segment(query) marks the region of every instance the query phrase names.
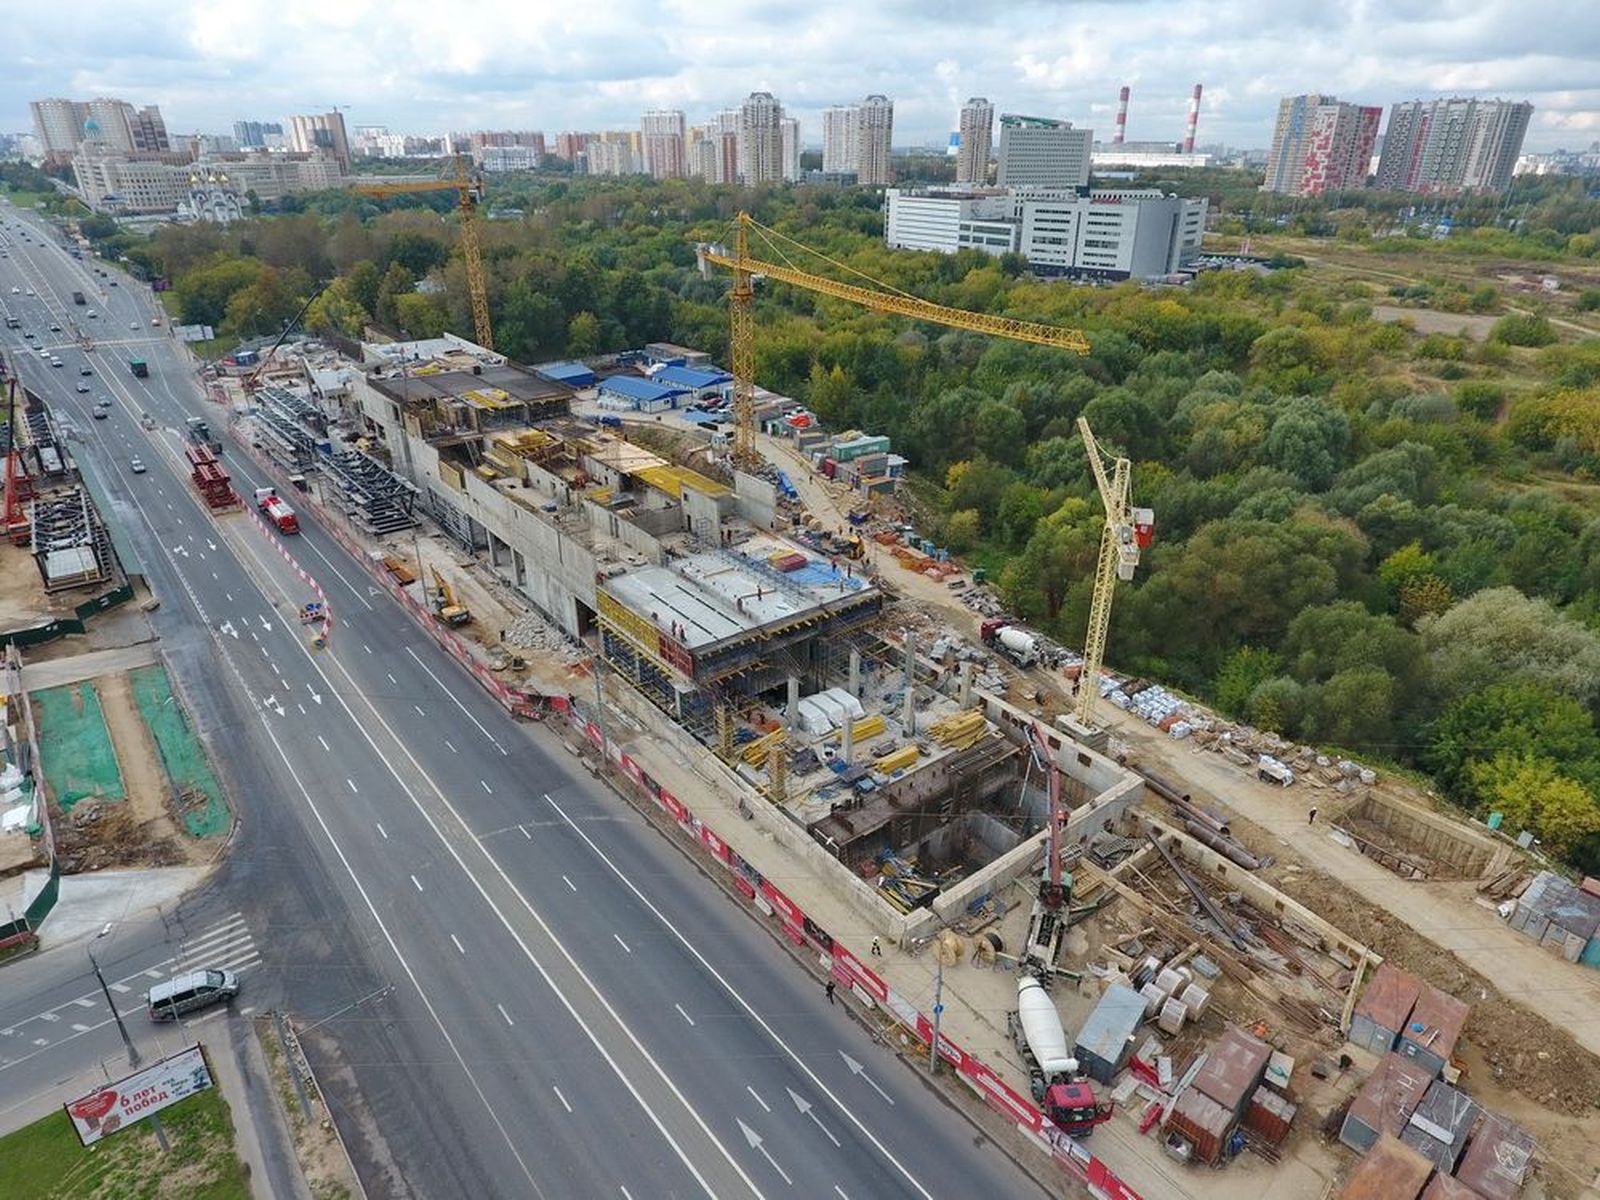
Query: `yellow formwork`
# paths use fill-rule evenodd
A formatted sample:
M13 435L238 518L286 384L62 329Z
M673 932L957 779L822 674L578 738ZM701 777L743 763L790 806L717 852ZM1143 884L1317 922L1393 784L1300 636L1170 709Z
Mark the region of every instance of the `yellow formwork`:
M887 774L911 766L921 755L916 745L908 745L875 759L873 766L876 771Z

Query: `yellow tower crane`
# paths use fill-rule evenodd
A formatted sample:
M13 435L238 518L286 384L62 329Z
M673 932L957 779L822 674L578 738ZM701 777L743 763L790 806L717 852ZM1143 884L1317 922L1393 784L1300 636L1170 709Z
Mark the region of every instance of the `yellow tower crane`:
M1092 727L1092 716L1099 689L1099 674L1105 650L1116 581L1132 579L1143 547L1148 544L1153 528L1153 511L1130 508L1131 465L1127 457L1110 458L1111 470L1107 473L1108 456L1096 440L1086 419L1080 415L1076 422L1105 511L1105 522L1099 551L1075 715L1086 730Z
M740 212L736 220L732 255L722 246L700 245L701 262L732 270L734 282L730 295L730 356L733 381L735 432L733 455L735 463L746 468L760 462L755 443L754 382L753 277L759 275L879 311L955 328L1086 354L1090 347L1080 331L938 305L890 288L841 263L820 255L833 265L874 285L869 287L846 283L749 256L749 234L753 230L765 235L781 255L780 241L807 253L819 253L755 221L747 212Z
M435 180L361 183L350 188L357 194L377 198L384 198L399 195L453 190L457 192L460 217L461 241L476 342L487 349L493 349L492 330L489 314L486 279L482 260L476 212L482 201L484 189L482 177L469 174L466 161L459 152L454 155L454 177Z

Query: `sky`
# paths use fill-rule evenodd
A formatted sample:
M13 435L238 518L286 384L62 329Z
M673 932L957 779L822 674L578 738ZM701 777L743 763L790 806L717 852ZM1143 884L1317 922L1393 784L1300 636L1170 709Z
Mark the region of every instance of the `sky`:
M387 125L392 131L437 134L450 130L634 128L646 107L681 108L694 125L756 90L772 91L801 122L804 142L820 143L822 109L879 91L895 100L894 145L943 144L966 97L984 95L1001 111L1061 117L1110 139L1119 86L1131 86L1129 140L1179 140L1193 83L1204 84L1198 141L1265 149L1280 96L1316 90L1364 104L1455 94L1533 101L1536 107L1525 149L1583 148L1600 137L1600 4L1578 0L1210 0L1202 3L945 0L378 0L4 0L6 68L0 75L0 129L30 130L27 101L47 96L112 96L161 107L171 133L230 133L234 119L273 119L340 106L349 125Z

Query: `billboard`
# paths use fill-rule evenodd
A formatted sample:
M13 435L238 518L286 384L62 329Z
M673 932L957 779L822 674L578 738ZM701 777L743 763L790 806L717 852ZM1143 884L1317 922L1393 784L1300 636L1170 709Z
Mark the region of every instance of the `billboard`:
M126 1077L68 1103L64 1106L83 1145L88 1146L191 1095L214 1086L214 1081L204 1055L203 1046L197 1044Z

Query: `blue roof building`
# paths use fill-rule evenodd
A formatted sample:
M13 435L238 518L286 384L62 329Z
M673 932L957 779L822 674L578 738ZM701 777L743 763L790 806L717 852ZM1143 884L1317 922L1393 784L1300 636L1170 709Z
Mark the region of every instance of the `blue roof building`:
M599 383L600 403L605 407L630 409L645 412L654 412L676 407L680 397L685 394L684 390L626 374L608 377Z
M662 368L652 376L652 381L665 385L681 388L693 392L698 396L717 392L732 379L731 375L721 370L697 368L679 365L669 365Z
M594 385L596 378L594 371L580 362L556 362L534 367L537 373L547 378L577 389L586 388Z

